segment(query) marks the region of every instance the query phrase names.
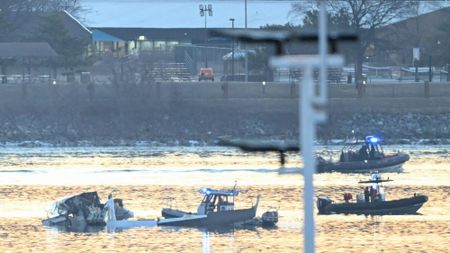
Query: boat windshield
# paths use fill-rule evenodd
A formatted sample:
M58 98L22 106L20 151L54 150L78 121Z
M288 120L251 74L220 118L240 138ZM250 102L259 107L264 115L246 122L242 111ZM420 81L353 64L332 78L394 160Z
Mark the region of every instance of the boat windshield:
M235 188L232 190L216 190L208 188L202 188L199 192L204 195L201 203L198 209L202 211L208 212L215 211L219 212L221 211L234 210L234 198L238 195L239 191L235 190Z
M384 157L384 153L380 143L380 139L376 137L372 136L367 136L363 143L357 142L347 145L342 148L340 157L339 162L348 162L363 161L380 159Z

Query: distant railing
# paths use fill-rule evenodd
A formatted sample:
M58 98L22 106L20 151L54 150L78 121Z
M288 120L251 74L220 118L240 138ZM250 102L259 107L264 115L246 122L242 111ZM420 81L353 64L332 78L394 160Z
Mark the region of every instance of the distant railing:
M53 80L52 79L50 75L30 75L26 74L24 75L16 74L13 74L9 75L0 75L0 83L4 83L4 79L6 76L6 83L9 84L20 84L25 82L28 83L49 83Z

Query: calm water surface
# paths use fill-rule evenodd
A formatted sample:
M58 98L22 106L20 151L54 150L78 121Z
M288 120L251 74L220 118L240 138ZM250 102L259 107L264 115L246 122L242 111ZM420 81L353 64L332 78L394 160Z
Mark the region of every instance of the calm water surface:
M296 174L278 175L278 156L270 154L245 154L231 149L217 148L152 148L148 147L80 148L25 148L5 147L0 149L0 252L184 252L292 252L302 250L302 177ZM404 173L387 173L382 176L396 180L386 185L386 198L391 199L421 193L429 195L429 200L420 211L421 215L369 217L353 215L316 216L317 232L317 252L447 252L450 247L450 157L448 153L450 146L387 146L386 150L403 150L413 157L404 167ZM98 191L103 201L112 189L118 189L116 196L122 198L129 209L133 210L138 218L155 218L166 204L165 198L169 196L175 197L175 204L178 208L194 210L202 197L196 191L202 187L232 187L236 179L242 193L237 200L237 208L249 207L259 193L262 197L259 214L271 207L279 207L281 217L277 229L238 229L231 231L205 231L183 228L141 228L112 233L104 231L78 232L63 232L41 226L41 219L46 217L46 210L50 202L61 197L85 191ZM343 192L358 193L362 187L357 185L357 180L364 179L369 175L355 174L328 173L316 175L315 180L317 195L340 200ZM322 156L338 155L339 147L319 147ZM288 167L296 167L302 164L293 153L289 158Z

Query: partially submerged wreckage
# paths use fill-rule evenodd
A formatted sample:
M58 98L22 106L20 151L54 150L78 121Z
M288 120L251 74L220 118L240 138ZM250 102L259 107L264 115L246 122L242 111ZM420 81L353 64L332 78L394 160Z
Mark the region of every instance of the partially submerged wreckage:
M101 227L107 225L105 220L108 210L101 202L97 192L85 192L80 194L69 196L54 202L48 210L48 218L42 221L43 225L50 226L56 226L61 228L70 230L72 229L76 230L84 228L88 226ZM124 208L122 199L114 199L115 209L115 216L117 220L125 220L132 217L134 213Z

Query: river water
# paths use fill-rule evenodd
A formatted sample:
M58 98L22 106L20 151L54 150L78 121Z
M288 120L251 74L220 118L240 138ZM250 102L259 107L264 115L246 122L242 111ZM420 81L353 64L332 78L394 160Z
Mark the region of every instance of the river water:
M1 147L0 155L0 252L200 252L297 252L302 250L302 204L302 177L298 174L278 174L278 158L276 154L248 154L232 149L213 147L103 147L41 148ZM410 196L416 192L429 195L429 201L419 210L420 215L391 216L319 215L315 217L317 232L316 242L317 252L447 252L450 247L450 157L448 153L450 146L404 146L386 146L385 151L401 150L410 154L412 159L405 164L403 173L385 173L382 177L389 177L395 181L385 185L387 199ZM195 210L202 196L196 192L202 187L231 188L236 183L242 192L236 200L237 209L251 206L258 194L262 197L258 215L272 207L279 208L280 221L276 229L239 229L224 231L207 231L189 228L140 228L111 233L105 231L77 232L64 232L42 226L40 220L46 217L46 210L51 201L68 195L94 190L98 192L103 202L113 189L117 190L115 196L123 199L126 206L133 211L138 218L153 218L159 215L169 196L176 198L172 204L181 209ZM356 183L370 175L364 174L327 173L315 175L316 194L340 201L344 192L351 192L355 196L363 188ZM318 152L325 156L339 154L339 146L320 146ZM299 167L301 162L296 154L289 154L287 167Z

